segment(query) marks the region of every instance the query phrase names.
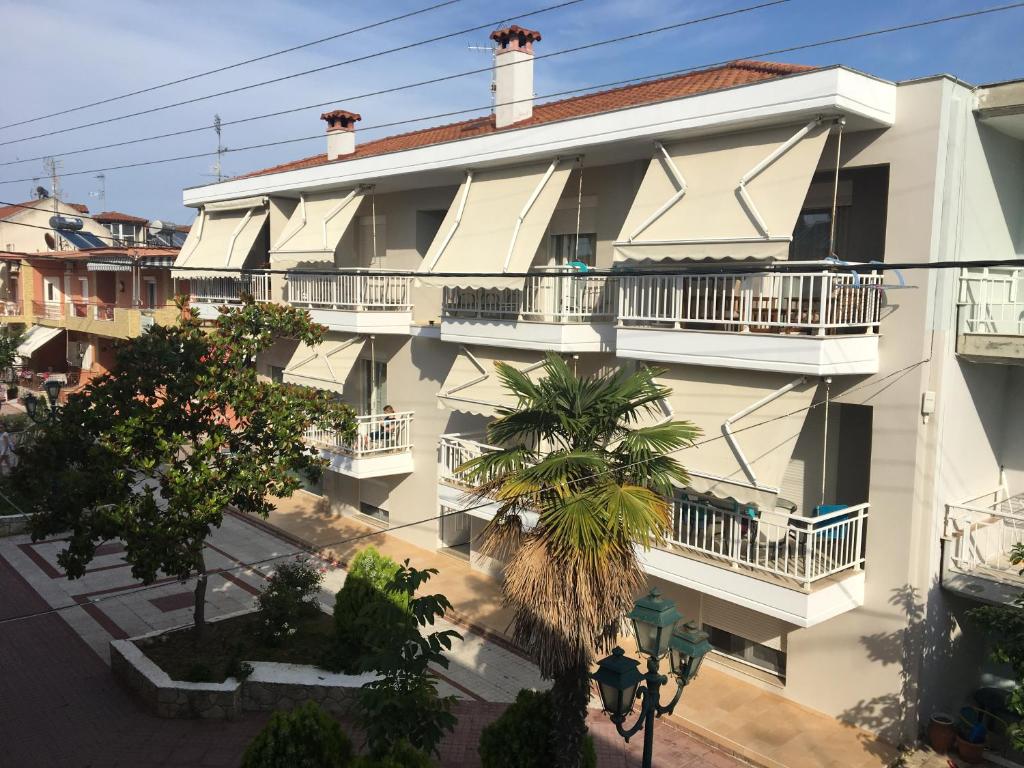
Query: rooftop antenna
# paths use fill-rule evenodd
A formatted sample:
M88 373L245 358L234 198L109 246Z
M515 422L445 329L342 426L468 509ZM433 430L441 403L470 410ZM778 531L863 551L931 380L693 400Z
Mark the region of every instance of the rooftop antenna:
M222 157L228 148L222 145L221 139L222 133L222 121L218 113L214 115L213 127L217 137L217 147L216 151L217 157L216 161L212 167L213 174L219 183L223 180Z
M492 113L496 103L496 92L497 88L496 77L495 62L497 47L495 43L488 45L471 45L467 46L467 50L478 52L485 52L489 53L492 59L491 76L490 88Z
M93 177L99 182L99 189L96 191L88 193L90 197L98 199L99 201L100 210L106 211L105 173L99 173Z
M51 196L53 200L53 211L54 215L58 215L59 211L60 187L60 181L59 174L63 162L51 156L44 159L44 167L51 181Z

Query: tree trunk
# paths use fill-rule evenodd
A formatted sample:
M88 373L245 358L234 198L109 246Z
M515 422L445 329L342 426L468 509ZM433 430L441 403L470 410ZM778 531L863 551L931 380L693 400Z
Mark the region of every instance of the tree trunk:
M554 677L552 690L552 720L551 741L554 763L557 768L580 768L583 742L587 732L586 718L590 691L589 664L582 660Z
M199 561L199 576L197 580L194 592L194 632L196 640L201 640L203 636L203 632L205 625L205 601L207 581L205 558L200 550Z

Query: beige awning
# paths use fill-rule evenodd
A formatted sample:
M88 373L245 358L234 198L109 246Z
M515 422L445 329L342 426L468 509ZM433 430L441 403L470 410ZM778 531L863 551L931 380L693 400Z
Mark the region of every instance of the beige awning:
M486 416L494 416L499 406L510 407L516 406L516 400L503 385L498 376L495 366L496 362L505 362L522 371L540 375L545 358L542 354L519 350L505 350L461 347L438 395L441 402L454 410Z
M27 359L48 342L63 332L64 329L45 326L32 325L24 335L16 350L19 356Z
M704 366L670 366L668 372L656 380L673 391L668 403L672 419L691 421L702 429L699 445L679 452L676 456L691 475L691 488L721 498L734 498L743 504L755 504L764 509L773 509L778 491L816 390L817 381L785 374L752 372Z
M228 276L223 270L238 270L246 266L246 261L267 219L267 198L259 197L204 206L191 229L175 261L171 276L181 279L215 278Z
M482 277L484 273L523 273L529 269L571 172L572 160L555 159L548 162L510 168L468 172L419 270L426 283L458 287L521 288L525 278ZM436 273L462 273L463 277L429 278Z
M801 127L792 125L721 136L712 136L671 144L658 144L614 248L616 262L674 259L709 260L787 259L792 234L831 125L814 121Z
M365 341L362 336L325 339L323 343L313 348L301 343L297 346L283 372L283 382L342 393L347 379L358 359Z
M362 190L358 189L343 193L333 193L303 196L289 220L271 249L271 256L302 262L324 262L333 264L335 251L341 239L350 226L364 197Z

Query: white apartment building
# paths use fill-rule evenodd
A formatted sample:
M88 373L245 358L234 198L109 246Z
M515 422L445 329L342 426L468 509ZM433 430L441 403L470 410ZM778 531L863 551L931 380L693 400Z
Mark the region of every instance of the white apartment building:
M346 443L324 433L309 436L332 462L321 487L333 514L361 516L383 527L419 522L393 534L420 546L443 549L500 578L501 565L477 553L474 540L488 520L487 508L430 520L470 506L456 467L487 447L485 428L504 398L492 365L499 359L533 371L548 351L563 355L582 373L625 366L654 365L673 392L663 416L691 420L703 429L705 443L679 455L694 479L676 498L668 546L642 554L651 579L712 634L715 664L744 680L897 741L916 731L919 715L939 706L950 710L981 682L983 653L968 629L956 630L978 584L1006 581L1005 562L980 561L972 536L1002 537L985 552L995 560L1018 529L1012 495L1024 491L1024 412L1017 399L1024 334L1019 270L913 269L938 262L1010 258L1021 250L1024 166L1019 91L1005 85L981 90L945 76L895 84L840 66L817 68L749 61L546 104L533 104L533 47L541 35L516 27L495 32L497 103L493 115L362 143L354 141L359 114L328 112L327 153L184 192L184 202L199 211L174 273L207 317L242 293L307 309L331 331L325 345L312 351L285 339L259 365L266 376L335 391L360 412L360 436ZM849 262L907 265L901 272L849 270Z

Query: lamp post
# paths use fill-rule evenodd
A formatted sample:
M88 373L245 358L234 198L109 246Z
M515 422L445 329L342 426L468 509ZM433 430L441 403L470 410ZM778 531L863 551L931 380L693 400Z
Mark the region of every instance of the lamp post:
M628 617L632 623L640 652L648 656L646 675L639 671L639 661L626 657L622 647L614 648L611 655L598 662L598 669L592 676L597 685L604 709L608 713L618 732L627 741L639 731L644 730L644 746L642 768L651 768L653 755L653 735L655 718L674 711L686 685L695 678L705 655L710 649L707 635L693 622L685 622L672 601L662 598L657 588L652 588L649 594L636 602ZM676 690L669 704L661 704L661 687L669 683L668 677L659 673L659 662L667 653L669 658L671 670L676 680ZM641 701L639 717L629 729L624 724L638 697Z
M46 398L40 398L30 393L25 396L24 401L27 414L34 421L38 423L51 422L55 420L59 409L58 404L59 395L62 388L62 382L51 378L44 382L43 386ZM40 400L43 400L44 410L40 412Z

